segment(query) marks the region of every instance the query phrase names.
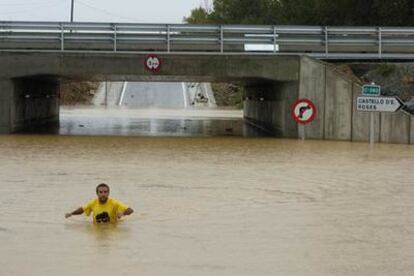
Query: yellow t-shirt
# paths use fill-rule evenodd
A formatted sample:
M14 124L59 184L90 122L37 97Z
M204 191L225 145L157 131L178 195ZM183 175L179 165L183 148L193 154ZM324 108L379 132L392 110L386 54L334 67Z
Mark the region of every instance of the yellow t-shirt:
M108 198L107 202L103 204L99 202L98 198L89 201L85 206L82 207L86 215L89 216L92 211L93 215L94 223L113 223L117 222L117 214L125 211L129 207L116 199Z

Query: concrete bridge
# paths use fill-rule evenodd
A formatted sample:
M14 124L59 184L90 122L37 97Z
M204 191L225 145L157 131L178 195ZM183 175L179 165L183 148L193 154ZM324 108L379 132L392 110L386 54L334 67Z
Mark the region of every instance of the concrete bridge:
M355 99L360 93L361 89L356 83L337 72L327 64L297 52L277 52L275 47L269 54L247 53L240 44L269 41L276 47L276 28L248 27L249 34L240 27L203 27L205 32L218 32L219 36L206 40L207 50L195 42L200 42L200 28L183 25L177 27L163 26L168 32L154 33L154 26L144 26L145 31L134 32L136 25L86 24L89 29L95 30L94 36L84 32L85 24L68 24L67 28L61 23L25 23L22 31L14 31L21 27L18 23L8 24L0 21L0 108L0 133L12 133L48 121L57 121L59 117L59 84L62 80L129 81L223 82L238 81L245 86L244 116L246 120L280 137L295 138L299 136L299 128L290 115L292 103L299 98L308 98L314 102L318 111L315 120L304 129L306 138L317 139L368 141L369 131L369 114L356 112ZM408 114L400 112L395 114L375 114L377 141L395 143L414 143L414 122ZM156 53L161 60L160 71L151 72L143 65L148 53ZM377 54L378 59L384 57L385 46L391 44L381 32L379 38L381 42ZM326 58L330 57L332 46L325 41L323 48ZM147 42L152 39L158 41L160 36L168 38L159 44ZM411 57L410 47L397 55ZM277 45L290 45L291 40L284 38ZM310 32L314 35L318 28L304 29L305 34ZM370 37L356 42L366 43L372 42ZM402 45L411 44L414 40L406 39ZM148 47L155 45L157 50L151 52ZM104 32L108 26L112 28L111 33ZM45 28L41 33L32 28ZM359 35L363 30L350 32ZM204 52L193 52L201 47ZM226 37L225 29L232 35ZM297 37L297 28L292 34ZM269 39L268 32L273 34Z
M133 81L177 81L216 82L239 81L244 84L246 92L244 114L245 119L281 137L298 138L298 126L290 116L292 102L299 98L308 98L315 103L318 110L316 120L306 127L305 132L306 138L341 140L368 141L369 117L367 113L355 112L355 99L360 93L360 87L333 69L329 65L305 56L217 55L161 54L162 66L159 72L148 71L143 64L147 55L141 54L98 53L83 53L0 52L0 129L2 133L11 133L47 121L56 121L59 117L59 84L60 80ZM413 122L410 116L404 113L376 115L377 132L376 137L377 141L397 143L412 143L414 139L413 130Z

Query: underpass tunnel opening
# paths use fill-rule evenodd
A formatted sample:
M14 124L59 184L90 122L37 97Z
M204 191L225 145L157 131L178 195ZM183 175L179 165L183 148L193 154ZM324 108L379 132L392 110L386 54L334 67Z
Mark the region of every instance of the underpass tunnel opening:
M276 108L286 111L283 97L287 97L287 84L264 80L238 80L222 82L170 81L93 81L44 78L27 78L14 81L19 100L15 106L20 124L16 124L15 132L28 133L45 133L63 135L102 135L145 136L243 136L251 137L274 136L283 136L283 130L286 126L286 115L274 110Z
M40 78L34 77L29 78L23 78L15 79L11 82L9 104L10 102L10 115L9 119L10 123L10 133L21 132L27 130L34 130L38 127L43 125L52 128L58 127L59 123L59 110L60 88L60 82L56 79L52 77L44 77Z

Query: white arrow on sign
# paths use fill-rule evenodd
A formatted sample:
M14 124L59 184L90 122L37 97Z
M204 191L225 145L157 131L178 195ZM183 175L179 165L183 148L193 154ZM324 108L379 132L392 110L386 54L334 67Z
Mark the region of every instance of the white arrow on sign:
M404 104L403 103L398 97L394 96L387 97L385 96L376 97L364 96L360 96L362 97L357 97L357 111L380 112L395 112L399 110Z

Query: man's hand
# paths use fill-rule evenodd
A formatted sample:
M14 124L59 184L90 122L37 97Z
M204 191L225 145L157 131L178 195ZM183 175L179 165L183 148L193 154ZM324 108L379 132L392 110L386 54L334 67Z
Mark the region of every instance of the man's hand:
M127 216L133 213L134 212L133 209L132 209L128 207L124 212L121 212L117 213L117 218L120 219L124 216Z

